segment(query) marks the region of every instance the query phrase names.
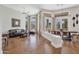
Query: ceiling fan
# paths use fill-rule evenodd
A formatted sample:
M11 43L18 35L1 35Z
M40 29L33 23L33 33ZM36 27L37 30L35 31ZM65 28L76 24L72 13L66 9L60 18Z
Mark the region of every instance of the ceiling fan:
M22 14L27 15L29 14L29 11L28 11L24 8L23 7Z
M22 14L27 15L29 14L29 11L23 11Z

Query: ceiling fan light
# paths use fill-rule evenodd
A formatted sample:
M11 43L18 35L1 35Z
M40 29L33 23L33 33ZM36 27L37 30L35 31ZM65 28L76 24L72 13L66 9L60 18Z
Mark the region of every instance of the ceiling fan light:
M24 12L22 12L22 14L27 14Z

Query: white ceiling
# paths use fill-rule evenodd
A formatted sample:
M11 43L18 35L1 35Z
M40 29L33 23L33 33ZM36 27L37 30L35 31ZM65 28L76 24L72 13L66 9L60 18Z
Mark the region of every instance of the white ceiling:
M35 5L37 4L30 4L33 6L43 9L52 10L56 10L66 8L72 7L78 5L76 4L41 4Z
M7 4L3 5L6 6L19 11L21 12L25 12L30 15L32 15L38 13L41 9L52 10L57 10L71 7L76 6L76 4Z

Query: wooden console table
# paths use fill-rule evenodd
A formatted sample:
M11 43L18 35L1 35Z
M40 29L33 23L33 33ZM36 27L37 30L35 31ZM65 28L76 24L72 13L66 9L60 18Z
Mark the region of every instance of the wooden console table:
M6 34L2 34L2 48L4 49L8 44L8 40L7 40L9 37L8 33L4 33Z

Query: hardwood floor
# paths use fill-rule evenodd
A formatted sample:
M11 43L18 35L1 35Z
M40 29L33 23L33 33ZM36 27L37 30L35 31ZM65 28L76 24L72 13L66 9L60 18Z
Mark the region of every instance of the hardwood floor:
M77 47L70 42L66 41L65 40L62 48L59 48L57 49L52 46L51 46L50 42L46 40L46 39L39 35L30 35L30 37L26 37L22 38L18 37L14 38L9 38L8 41L8 46L7 46L2 50L4 50L4 54L70 54L79 53L79 47L78 49L79 46L77 46Z

